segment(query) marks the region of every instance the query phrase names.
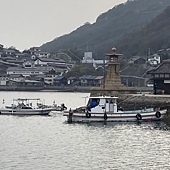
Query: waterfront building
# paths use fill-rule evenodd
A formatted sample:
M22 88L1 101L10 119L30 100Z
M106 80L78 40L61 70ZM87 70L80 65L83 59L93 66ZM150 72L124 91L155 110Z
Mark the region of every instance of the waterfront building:
M153 86L154 94L170 94L170 68L169 70L170 66L170 60L165 60L167 61L162 62L158 67L150 71L148 71L148 74L151 76L150 79L153 83Z

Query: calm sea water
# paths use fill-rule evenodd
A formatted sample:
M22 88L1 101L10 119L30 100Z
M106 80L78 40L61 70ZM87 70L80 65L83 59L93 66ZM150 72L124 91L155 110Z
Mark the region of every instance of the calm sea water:
M55 113L51 116L25 116L21 117L15 116L6 116L0 115L0 170L80 170L170 170L170 131L166 125L162 123L129 124L113 123L105 125L103 123L89 124L68 124L64 121L67 119L58 113ZM6 104L10 104L13 98L23 97L32 98L40 98L45 100L46 104L52 104L54 100L58 103L65 103L68 108L84 105L85 101L85 97L90 94L84 93L74 93L40 92L0 92L0 102L4 99Z

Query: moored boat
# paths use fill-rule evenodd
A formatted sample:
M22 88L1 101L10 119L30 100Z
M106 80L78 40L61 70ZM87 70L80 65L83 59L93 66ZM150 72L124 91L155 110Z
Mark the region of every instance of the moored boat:
M49 114L53 109L54 108L49 108L42 104L41 100L39 98L35 99L19 98L17 99L13 99L13 103L9 106L4 106L1 108L0 109L0 114L3 115L49 115ZM36 101L36 105L34 104Z
M120 108L118 110L117 101L118 97L103 96L100 96L96 97L90 97L88 102L86 106L84 107L80 107L76 109L71 109L68 111L64 111L63 115L67 117L67 121L70 122L126 122L145 121L154 121L163 119L164 115L165 115L167 110L165 109L163 110L150 108L138 110L135 110L125 111Z

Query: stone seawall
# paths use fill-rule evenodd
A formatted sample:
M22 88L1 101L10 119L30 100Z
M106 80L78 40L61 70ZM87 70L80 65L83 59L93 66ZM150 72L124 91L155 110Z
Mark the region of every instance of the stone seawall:
M0 91L49 91L47 90L53 91L70 92L84 92L91 93L95 87L93 86L14 86L16 85L6 86L0 85ZM137 87L137 91L140 92L148 92L152 93L152 88L148 87Z
M167 116L166 114L163 119L164 122L169 126L170 126L170 115Z
M133 94L119 95L118 104L120 106L126 110L127 109L131 110L132 109L151 108L149 107L156 108L166 108L170 107L170 95L155 95L143 93L144 94Z

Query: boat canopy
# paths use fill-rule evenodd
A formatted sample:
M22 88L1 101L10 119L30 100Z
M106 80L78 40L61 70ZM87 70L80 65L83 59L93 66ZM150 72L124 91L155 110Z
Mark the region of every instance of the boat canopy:
M87 109L92 113L97 113L112 112L116 113L117 111L117 99L118 97L103 96L100 96L96 97L90 97L87 104Z

